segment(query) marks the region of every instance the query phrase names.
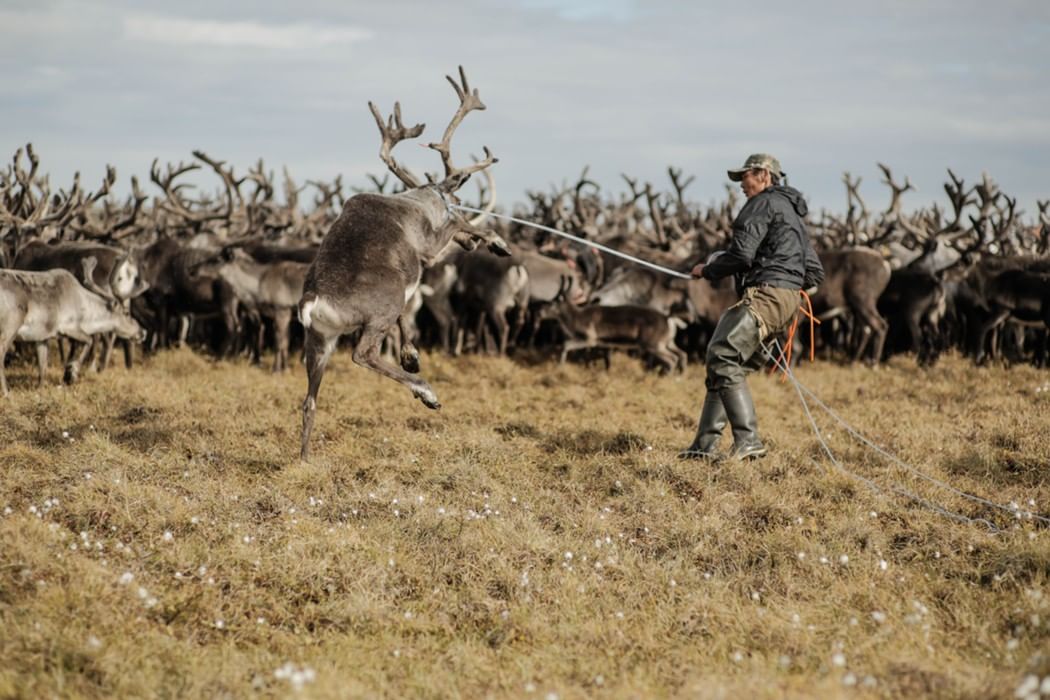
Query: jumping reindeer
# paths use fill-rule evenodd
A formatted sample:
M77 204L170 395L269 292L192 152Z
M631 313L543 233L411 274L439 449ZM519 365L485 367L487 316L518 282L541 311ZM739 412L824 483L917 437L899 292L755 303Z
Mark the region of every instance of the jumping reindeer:
M485 146L485 158L461 169L452 165L450 139L467 112L486 109L476 90L470 90L463 67L459 67L460 83L446 75L461 102L439 143L426 144L440 154L446 175L442 181L424 183L391 156L391 149L402 140L419 137L426 125L403 127L399 102L395 102L393 113L385 123L376 105L368 103L383 138L379 157L407 189L399 194L359 193L346 200L342 212L327 233L308 272L298 308L300 320L306 330L305 352L309 386L303 406L301 459L309 457L309 440L315 417L317 393L327 365L340 336L361 329L352 357L354 362L407 386L428 408L437 409L441 406L430 384L413 374L419 371L418 354L403 326L402 311L418 286L423 270L437 260L452 240L466 249L474 249L481 240L497 255L511 255L509 247L498 235L478 228L450 207L459 201L454 194L471 175L498 162ZM396 323L401 330L401 368L390 365L380 358L381 341Z

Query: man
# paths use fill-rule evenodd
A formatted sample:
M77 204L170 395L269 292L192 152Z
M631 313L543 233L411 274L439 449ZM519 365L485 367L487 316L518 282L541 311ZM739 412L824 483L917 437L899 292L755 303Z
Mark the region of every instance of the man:
M768 451L758 435L755 408L745 379L745 365L766 338L785 329L798 311L801 301L799 290L815 287L824 280L823 268L807 234L804 219L808 208L799 190L779 184L784 174L777 159L767 154L750 155L741 168L728 171L729 179L740 183L747 200L733 224L733 237L727 249L713 254L705 264L698 264L692 271L692 276L713 281L735 274L741 300L723 314L708 345L706 357L706 392L695 440L679 457L712 460L721 459L717 446L726 422L732 427L734 445L729 457L742 460L764 456Z

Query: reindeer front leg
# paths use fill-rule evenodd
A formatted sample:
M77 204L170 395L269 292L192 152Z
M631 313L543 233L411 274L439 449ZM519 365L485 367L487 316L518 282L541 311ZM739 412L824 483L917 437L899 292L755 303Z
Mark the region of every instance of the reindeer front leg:
M72 342L67 363L65 367L63 379L65 384L70 385L76 382L79 376L80 370L86 355L91 347L92 337L88 335L77 333L66 333Z
M420 368L419 363L419 356L417 348L413 344L410 332L409 324L403 314L396 319L400 337L400 363L403 369L408 372L414 374L418 373Z
M46 373L48 366L48 344L46 340L37 343L35 348L36 352L38 368L38 387L44 387ZM6 386L5 391L6 394Z
M489 251L499 256L511 256L513 253L507 243L497 234L491 231L479 228L473 228L466 229L460 229L454 234L453 239L460 245L468 250L474 250L479 242L483 242L488 247ZM465 244L464 239L469 242Z
M457 231L453 236L453 241L466 251L472 251L476 249L479 241L470 232L464 231Z

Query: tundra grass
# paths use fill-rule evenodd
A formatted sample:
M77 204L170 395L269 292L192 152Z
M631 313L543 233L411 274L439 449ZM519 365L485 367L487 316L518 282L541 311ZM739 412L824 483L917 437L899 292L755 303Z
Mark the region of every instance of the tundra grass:
M1008 698L1050 674L1050 538L1029 511L1047 515L1050 497L1050 373L1026 367L978 369L953 356L927 371L903 357L876 371L827 363L803 364L797 376L846 420L948 490L858 445L822 411L816 421L847 474L827 460L790 385L762 375L750 378L770 456L751 463L679 462L674 454L691 440L703 394L702 366L668 378L645 372L632 357L615 356L612 370L491 358L424 355L422 366L444 406L429 412L401 386L355 366L344 351L334 356L321 389L310 464L297 459L305 375L300 365L280 377L240 362L218 362L185 350L159 354L133 369L86 375L76 387L34 387L32 367L15 363L7 371L13 390L0 415L0 697L381 697L490 698L767 697ZM999 527L960 522L900 494L901 490L964 517L988 519ZM962 496L962 491L1008 506L1005 512Z

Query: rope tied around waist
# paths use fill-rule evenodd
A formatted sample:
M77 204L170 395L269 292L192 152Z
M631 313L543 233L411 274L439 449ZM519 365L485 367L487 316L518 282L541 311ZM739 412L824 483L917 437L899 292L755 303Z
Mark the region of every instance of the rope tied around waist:
M809 346L810 362L815 361L815 325L821 323L813 313L811 296L804 290L799 290L802 299L797 313L789 329L786 341L774 366L770 371L771 375L780 367L782 372L781 381L787 381L788 373L786 368L790 366L794 339L799 325L800 319L804 316L809 318L810 337Z

